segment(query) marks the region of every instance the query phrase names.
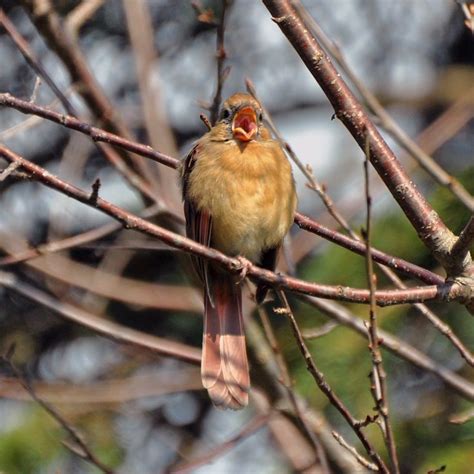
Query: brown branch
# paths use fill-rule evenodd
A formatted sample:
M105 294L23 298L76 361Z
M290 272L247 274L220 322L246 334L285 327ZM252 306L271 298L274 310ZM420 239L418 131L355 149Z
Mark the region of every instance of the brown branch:
M30 395L33 400L39 405L66 431L73 441L75 445L71 446L65 442L65 446L82 459L88 462L96 467L105 474L112 474L115 472L100 461L87 445L83 438L71 424L65 420L53 406L38 397L30 383L28 381L12 362L8 356L2 356L1 358L10 368L13 371L23 387Z
M308 186L319 195L330 214L353 239L331 230L308 218L297 213L295 217L295 222L299 227L314 233L352 251L362 255L366 255L366 247L357 233L353 231L349 224L335 206L332 200L322 185L318 182L309 168L303 165L291 147L285 140L274 123L269 113L265 109L265 118L272 132L290 157L305 175L308 180ZM395 257L386 255L371 247L371 256L379 265L383 273L399 288L408 288L390 269L380 265L385 265L409 276L417 278L426 283L439 284L443 281L441 277L424 269ZM414 307L425 317L454 345L461 355L469 364L474 366L474 356L464 345L448 325L444 323L431 311L424 304L418 303ZM259 101L253 83L248 79L246 80L247 90ZM465 255L459 261L461 265L464 260Z
M300 56L308 69L324 91L334 108L336 115L344 124L359 145L364 150L366 139L369 139L371 162L417 232L421 240L446 269L450 274L451 264L449 252L456 238L415 186L364 110L333 65L330 59L293 8L290 0L263 0L273 18ZM465 268L470 265L471 261L465 261Z
M0 22L3 26L14 43L23 56L26 61L39 76L41 76L59 100L69 115L76 118L80 118L74 106L58 87L39 60L32 51L28 43L22 36L0 8ZM129 167L116 151L104 144L96 142L96 146L105 157L131 185L135 187L145 196L153 201L160 202L163 206L163 203L149 185L136 173Z
M412 156L433 179L450 190L470 211L474 211L474 199L471 195L459 181L448 173L440 166L414 141L410 138L385 109L377 98L358 78L347 62L342 52L335 43L328 38L321 28L311 16L304 8L299 0L293 0L292 5L321 44L330 54L347 76L367 105L372 112L376 115L380 125Z
M300 351L305 360L307 368L318 386L330 402L338 411L350 426L357 436L366 450L369 456L378 467L381 472L389 474L389 470L362 430L362 425L360 421L355 419L344 404L333 391L327 382L323 373L317 367L312 356L307 347L303 337L283 291L278 291L278 297L282 300L284 313L290 323L292 330Z
M179 167L179 160L165 154L156 151L150 146L131 141L113 133L108 132L100 128L95 127L70 115L65 115L46 108L14 97L7 93L0 93L0 105L11 107L25 114L33 114L89 136L96 142L102 142L112 144L119 147L175 169Z
M266 311L262 306L258 306L258 311L263 328L269 344L273 352L278 369L278 378L284 386L287 396L293 408L295 416L299 419L304 429L306 434L310 440L316 454L321 465L322 473L327 474L330 472L325 454L319 440L309 426L305 416L298 402L294 389L289 369L280 346L273 330L270 320Z
M199 364L201 359L200 350L180 343L171 341L146 334L126 327L96 316L68 303L62 302L44 292L20 280L11 273L0 272L0 285L25 296L48 308L69 320L73 321L117 342L134 345L143 349L149 350L155 353L177 358L195 364Z
M391 334L383 330L379 330L380 344L383 347L417 367L434 375L442 381L449 387L463 397L469 400L474 400L474 384L430 358L414 347ZM317 308L328 317L349 328L355 331L364 337L368 338L367 328L364 320L354 315L343 306L334 302L302 295L300 298L312 306Z
M370 193L369 175L370 145L367 141L364 165L364 173L366 204L366 210L367 214L366 221L365 237L366 247L366 267L368 284L370 293L369 314L368 330L369 340L369 348L372 360L372 366L371 377L372 381L371 391L374 399L377 412L381 421L382 430L390 461L391 469L394 474L400 474L399 464L393 432L389 415L389 409L386 379L386 373L383 364L382 354L380 350L380 341L378 333L377 322L375 297L376 285L376 276L374 272L371 251L371 238L372 228L371 213L372 201Z
M228 11L232 7L233 0L222 0L221 5L222 10L220 20L217 26L216 45L216 71L217 75L216 90L210 109L210 121L213 126L217 122L220 105L222 101L222 91L224 83L230 71L229 67L224 69L225 60L227 56L224 43L225 30Z
M99 197L93 206L89 201L90 194L68 183L53 175L43 168L17 155L0 144L0 156L4 158L9 162L17 162L36 179L45 185L98 210L121 222L124 227L155 237L175 248L212 260L231 271L240 272L242 265L239 259L230 257L218 251L144 220L120 208ZM325 285L308 282L262 269L254 265L249 265L247 275L275 287L285 288L292 291L320 297L360 303L369 303L369 290L338 286ZM440 285L413 288L402 290L384 290L376 292L377 304L382 306L405 303L413 303L436 299L440 299L450 301L456 299L463 301L470 295L468 286L453 282Z
M428 284L441 284L445 281L442 277L430 271L399 258L394 257L372 247L370 250L371 258L376 262L385 265L407 276L418 279ZM302 228L339 245L360 255L366 255L366 246L363 242L334 231L299 213L295 214L295 224Z

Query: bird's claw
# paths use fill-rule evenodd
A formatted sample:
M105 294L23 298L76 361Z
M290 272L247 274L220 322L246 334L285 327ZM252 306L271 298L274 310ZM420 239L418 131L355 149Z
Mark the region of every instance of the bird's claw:
M236 266L236 270L239 271L239 283L243 281L252 265L252 262L247 259L246 258L241 256L237 256L236 258L239 262L240 263Z

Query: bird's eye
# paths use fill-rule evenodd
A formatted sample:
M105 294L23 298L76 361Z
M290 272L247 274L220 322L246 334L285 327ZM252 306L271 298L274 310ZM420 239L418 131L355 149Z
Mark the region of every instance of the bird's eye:
M260 110L258 113L258 121L261 122L262 122L263 118L263 112Z
M225 120L229 118L231 115L231 110L227 108L224 108L221 112L221 119Z

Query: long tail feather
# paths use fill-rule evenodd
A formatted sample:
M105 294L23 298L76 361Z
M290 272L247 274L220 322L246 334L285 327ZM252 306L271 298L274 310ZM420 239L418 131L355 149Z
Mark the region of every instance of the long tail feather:
M248 394L250 387L249 371L246 348L242 314L242 298L240 285L236 284L230 275L221 274L217 276L212 274L211 290L214 297L213 305L205 291L203 350L201 372L203 384L215 406L223 408L240 409L248 405Z

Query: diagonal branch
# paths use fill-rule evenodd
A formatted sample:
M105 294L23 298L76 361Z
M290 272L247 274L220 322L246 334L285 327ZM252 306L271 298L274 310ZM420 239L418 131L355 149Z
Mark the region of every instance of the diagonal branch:
M474 211L474 198L457 179L449 174L440 166L433 159L423 148L410 138L406 132L402 129L386 110L377 98L358 78L349 65L341 51L335 43L331 41L316 22L304 8L299 0L292 0L292 5L304 21L310 28L312 32L321 44L330 54L347 76L369 108L378 118L382 127L409 153L432 178L450 190L470 211Z
M290 0L263 0L273 18L300 56L308 69L324 91L335 110L336 115L344 124L363 151L367 139L370 143L370 155L372 164L396 200L424 243L451 275L453 270L450 255L450 250L455 240L454 234L449 230L436 212L417 189L363 108L342 78L321 46L295 11ZM464 270L473 265L471 259L466 257L463 266Z
M105 474L114 474L114 471L99 460L86 443L78 432L75 427L65 420L53 406L40 398L36 393L32 386L29 382L11 361L8 356L2 356L1 360L8 364L10 368L15 374L23 387L29 394L33 400L37 403L64 429L68 434L75 444L71 446L69 443L64 443L67 448L82 459L92 464Z
M289 321L296 341L298 345L299 349L305 360L308 371L312 376L320 389L328 399L331 404L336 408L350 426L357 436L366 450L371 459L378 467L380 472L389 474L389 470L362 430L364 424L354 418L342 401L330 387L323 373L318 369L310 352L307 347L303 337L283 291L279 291L278 294L284 305L283 309Z

